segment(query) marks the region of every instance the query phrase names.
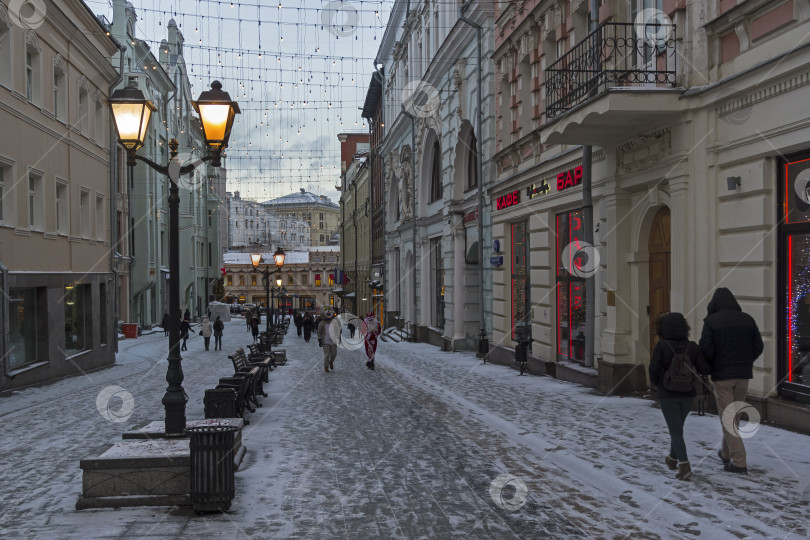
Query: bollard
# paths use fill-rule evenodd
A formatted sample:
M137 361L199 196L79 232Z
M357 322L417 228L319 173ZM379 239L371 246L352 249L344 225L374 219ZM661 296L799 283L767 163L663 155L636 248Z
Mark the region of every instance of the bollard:
M191 465L190 484L190 494L193 509L197 512L224 512L228 510L235 495L234 476L234 435L240 429L232 426L200 426L186 429L190 436L190 461Z

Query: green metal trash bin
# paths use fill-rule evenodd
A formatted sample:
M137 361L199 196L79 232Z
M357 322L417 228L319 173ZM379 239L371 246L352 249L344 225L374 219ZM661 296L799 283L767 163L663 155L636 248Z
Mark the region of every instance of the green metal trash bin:
M235 433L240 429L232 426L199 426L186 429L190 436L190 495L193 509L198 512L223 512L228 510L235 495L234 476L234 445Z

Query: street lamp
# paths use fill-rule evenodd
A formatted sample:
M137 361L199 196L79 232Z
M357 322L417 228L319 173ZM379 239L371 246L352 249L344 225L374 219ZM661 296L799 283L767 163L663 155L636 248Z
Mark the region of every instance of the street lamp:
M262 282L265 288L265 302L267 303L266 324L266 330L269 340L270 320L270 310L272 306L270 287L270 276L274 273L279 273L277 280L280 286L281 279L280 274L286 256L282 247L278 247L276 252L272 255L277 268L275 272L270 270L269 264L262 272L258 268L263 258L261 254L251 254L251 263L255 271L261 273L263 277Z
M182 386L184 378L179 351L180 290L179 237L179 223L178 212L180 199L177 182L181 176L191 173L202 163L210 160L213 167L220 167L222 151L227 147L235 115L240 113L239 107L222 88L219 81L212 82L210 90L202 92L198 101L191 104L199 112L209 154L193 163L181 165L177 159L179 144L174 138L169 141L170 159L169 164L161 165L136 153L144 144L150 119L156 108L136 86L136 80L133 76L125 88L116 90L109 99L111 110L120 144L126 149L129 180L132 176L136 160L142 161L156 171L165 175L169 178L169 312L170 317L168 366L166 378L168 386L162 400L165 410L165 435L170 436L183 436L186 428L185 406L188 398Z

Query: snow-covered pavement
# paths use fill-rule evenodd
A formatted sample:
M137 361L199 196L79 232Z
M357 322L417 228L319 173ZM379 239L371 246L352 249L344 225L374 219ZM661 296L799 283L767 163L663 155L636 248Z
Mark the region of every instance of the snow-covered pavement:
M292 330L285 340L289 363L271 372L264 406L251 415L242 437L248 451L237 476L237 495L230 513L198 516L187 508L132 508L117 510L73 510L81 489L80 459L99 454L126 431L163 417L167 339L160 333L121 342L115 367L0 397L3 436L0 440L0 536L7 538L450 538L807 538L810 534L810 458L808 437L763 425L747 441L749 476L725 474L715 452L721 430L716 415L690 416L685 427L695 479L679 483L662 462L669 442L662 415L650 400L601 396L577 385L542 377L519 377L513 369L483 364L470 353L445 353L425 344L380 343L375 371L366 370L364 352L339 350L335 373L324 373L316 340L305 344ZM203 392L232 369L226 354L250 340L242 319L226 324L223 351L204 351L202 337L193 336L183 360L189 419L203 418ZM135 399L131 417L104 419L97 406L97 396L109 394L112 386L120 387ZM113 413L121 407L116 396L109 404Z

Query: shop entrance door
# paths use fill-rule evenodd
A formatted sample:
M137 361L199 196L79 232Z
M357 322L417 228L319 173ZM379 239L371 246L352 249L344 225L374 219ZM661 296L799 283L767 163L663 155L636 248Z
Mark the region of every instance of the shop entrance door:
M649 257L649 304L648 309L650 333L650 352L655 347L656 339L654 325L657 315L670 311L671 266L670 227L670 209L664 206L656 213L651 227L648 245Z

